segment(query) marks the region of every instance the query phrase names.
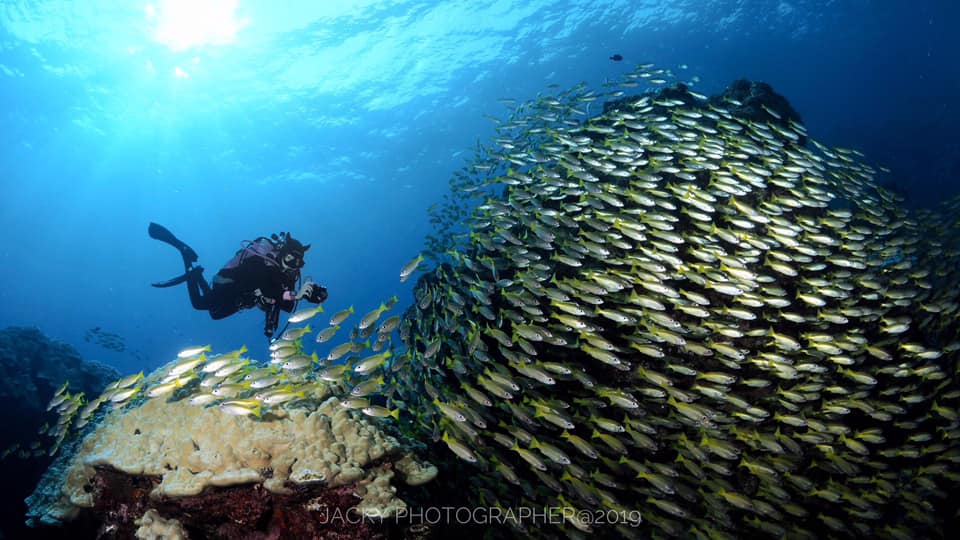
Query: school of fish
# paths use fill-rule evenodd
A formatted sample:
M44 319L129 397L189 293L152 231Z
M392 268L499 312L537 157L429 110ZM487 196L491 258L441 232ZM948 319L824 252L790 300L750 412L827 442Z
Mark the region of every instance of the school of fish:
M209 346L189 348L151 378L140 373L116 381L92 402L61 387L47 408L61 415L56 425L43 430L59 447L71 426L82 428L103 405L132 406L143 399L184 399L231 414L262 418L274 407L301 406L332 394L361 415L405 420L397 428L449 455L452 465L437 481L469 482L471 502L488 507L566 507L562 522L531 526L515 521L509 534L578 538L922 538L940 535L960 479L960 387L956 383L960 328L960 200L936 210L909 212L873 179L879 171L860 162L859 152L810 142L803 126L762 105L765 120L746 119L729 112L734 105L692 92L686 85L667 86L671 72L644 65L600 91L584 86L516 105L509 120L498 121L494 144L479 146L474 160L451 180L452 195L431 211L438 233L427 238L429 269L420 254L400 269L401 282L420 271L413 304L401 315L384 316L398 302L395 296L361 317L343 343L330 343L354 312L353 307L335 313L322 330L296 325L270 346L270 360L262 363L245 356L246 348L213 356ZM310 308L291 317L308 324L323 310ZM640 93L645 84L668 90Z
M321 358L316 351L334 337L342 324L354 311L352 306L331 316L329 326L316 332L315 339L310 325L292 327L269 345L270 360L260 361L249 356L247 346L221 354L211 354L211 345L190 347L180 351L176 358L149 376L142 372L124 377L108 385L98 397L90 400L81 392L70 393L68 380L56 391L46 409L57 414L57 423L41 427L39 434L50 439L49 455L54 455L71 433L83 433L87 425L114 410L138 406L148 399L185 400L198 407L216 407L225 414L264 419L274 410L292 407L315 408L331 397L337 398L341 406L367 417L399 419L399 409L384 407L393 391L384 386L383 367L392 354L391 335L400 322L400 315L380 318L398 302L395 295L364 316L352 330L348 340L333 347ZM294 313L290 319L306 323L324 311L316 305ZM35 452L42 451L40 440L31 445ZM19 450L12 446L5 454Z
M958 200L936 211L909 212L873 178L881 172L860 162L858 151L810 143L805 128L761 103L761 119L740 118L729 111L749 104L701 96L681 84L664 91L627 95L645 81L659 86L672 75L647 64L600 92L583 87L518 105L509 119L497 123L497 138L451 181L452 195L432 212L437 231L428 241L437 266L419 282L401 329L412 354L399 385L420 437L439 441L476 472L469 477L475 505L504 507L564 507L586 512L565 514L562 525L516 524L515 535L579 538L928 538L942 535L945 518L955 516L960 466L957 360L960 347ZM586 112L606 100L603 114Z

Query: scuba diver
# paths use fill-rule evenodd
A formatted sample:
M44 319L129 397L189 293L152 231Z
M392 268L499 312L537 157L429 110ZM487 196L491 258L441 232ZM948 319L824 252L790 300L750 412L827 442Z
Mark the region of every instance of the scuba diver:
M195 309L208 311L213 320L222 319L241 310L257 306L266 313L265 336L272 337L278 326L280 310L292 312L300 299L316 304L324 302L327 298L326 288L307 279L297 291L297 285L300 279L300 270L304 264L304 254L310 247L293 238L289 232L274 234L269 238L261 237L251 242L246 240L234 257L214 276L211 287L202 275L204 268L198 265L194 266L198 259L196 252L164 227L151 222L148 228L149 236L177 248L182 256L185 270L184 274L166 281L151 284L155 287L170 287L186 282L191 303Z

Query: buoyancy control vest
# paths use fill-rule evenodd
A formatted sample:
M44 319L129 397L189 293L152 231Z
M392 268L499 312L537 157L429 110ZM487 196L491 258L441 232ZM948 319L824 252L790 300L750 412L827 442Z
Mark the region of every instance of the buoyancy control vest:
M269 238L265 237L260 237L252 241L244 241L240 250L238 250L233 258L224 265L223 270L234 269L240 266L248 257L252 257L261 259L265 265L272 267L280 267L279 259L280 245Z

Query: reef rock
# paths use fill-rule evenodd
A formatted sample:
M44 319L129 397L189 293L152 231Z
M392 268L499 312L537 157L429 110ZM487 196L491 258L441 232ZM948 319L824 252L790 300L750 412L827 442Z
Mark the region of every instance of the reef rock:
M10 327L0 331L0 404L5 412L4 430L0 437L0 448L4 449L4 458L0 463L0 472L4 477L5 488L0 495L0 504L9 510L0 519L0 537L23 538L27 533L22 522L25 509L23 500L32 490L51 460L48 454L49 444L41 441L38 432L42 424L55 420L55 416L45 411L47 403L65 379L70 380L69 391L75 393L84 392L91 394L98 392L111 380L117 377L117 372L109 366L83 360L75 349L69 345L51 340L36 328Z
M52 469L45 483L31 499L29 516L33 524L108 538L179 538L385 538L392 516L406 507L391 482L397 472L407 485L419 485L434 478L437 468L417 461L402 442L386 432L381 423L344 407L319 384L313 394L287 407L273 409L261 418L229 415L217 407L192 406L185 397L141 399L108 413L102 423L79 443L74 455L60 469ZM164 535L156 530L174 531Z
M83 360L72 346L51 340L35 328L9 327L0 332L0 400L12 407L4 409L9 413L18 412L25 419L40 419L50 398L65 379L70 381L69 390L75 392L83 391L91 394L99 392L104 386L119 374L116 370L106 365Z
M769 84L763 82L740 79L732 82L721 94L711 97L709 101L711 105L724 107L734 116L742 119L779 125L784 128L790 128L792 123L796 125L802 125L803 121L798 113L784 96L775 92ZM805 132L800 132L795 142L800 146L804 146L808 140Z

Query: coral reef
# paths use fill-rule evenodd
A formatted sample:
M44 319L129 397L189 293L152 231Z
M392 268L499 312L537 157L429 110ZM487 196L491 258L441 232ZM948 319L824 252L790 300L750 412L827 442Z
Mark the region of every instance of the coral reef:
M119 374L113 368L100 364L83 360L75 349L68 345L51 340L35 328L10 327L0 330L0 404L4 411L4 429L0 437L0 448L4 448L4 459L0 461L0 472L3 476L5 487L0 494L0 504L9 510L0 516L0 532L10 538L23 538L30 534L24 527L22 516L25 511L23 500L33 490L44 471L53 459L47 455L49 446L38 433L42 425L56 422L56 416L46 412L47 403L64 380L68 378L70 391L95 394Z
M164 519L155 509L150 509L139 519L135 522L139 527L136 532L136 538L144 540L182 540L188 538L188 536L180 523L173 519Z
M19 411L37 419L42 418L47 402L64 380L70 380L69 390L77 392L96 393L119 374L116 370L106 365L83 360L74 348L69 345L51 340L42 334L38 328L10 327L0 331L0 401L16 406Z
M400 441L382 429L382 422L345 407L321 385L314 385L312 393L287 406L274 408L260 418L225 414L220 408L194 405L182 396L138 400L110 411L100 425L80 442L66 467L61 467L45 489L31 500L30 518L35 525L96 527L98 534L121 539L133 534L138 519L151 509L175 521L193 538L368 538L383 534L384 522L406 507L391 482L397 473L408 485L421 485L433 479L438 469L415 459ZM142 521L151 530L172 525L146 516ZM146 378L149 382L169 366Z

